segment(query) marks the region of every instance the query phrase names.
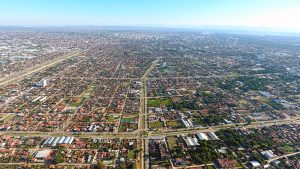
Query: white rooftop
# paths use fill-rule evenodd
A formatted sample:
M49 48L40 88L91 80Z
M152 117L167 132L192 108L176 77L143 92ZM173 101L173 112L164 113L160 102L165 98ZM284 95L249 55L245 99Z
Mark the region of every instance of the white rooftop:
M46 149L44 150L38 151L36 155L35 154L35 158L45 158L49 155L52 150L48 149Z

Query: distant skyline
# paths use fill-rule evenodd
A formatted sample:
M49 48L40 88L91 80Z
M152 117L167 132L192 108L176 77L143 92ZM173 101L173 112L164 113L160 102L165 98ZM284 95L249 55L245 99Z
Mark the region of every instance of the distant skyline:
M267 28L275 30L284 31L300 32L300 0L0 0L0 25L33 26L61 26L84 25L113 26L151 26L174 27L216 26L233 26L250 27Z

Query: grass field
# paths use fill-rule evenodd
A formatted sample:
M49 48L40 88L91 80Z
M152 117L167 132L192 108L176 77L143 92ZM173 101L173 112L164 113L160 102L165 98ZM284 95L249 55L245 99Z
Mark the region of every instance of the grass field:
M164 126L163 123L163 122L158 121L156 122L151 122L149 127L153 129L158 128L162 128Z
M94 87L90 85L89 85L85 91L80 95L81 97L88 96L92 94L94 90Z
M243 99L242 98L239 102L239 104L241 104L243 106L249 106L250 104L247 100Z
M119 119L119 115L115 116L116 115L108 115L107 118L108 122L117 122Z
M136 157L136 152L135 154L134 150L129 150L128 153L128 159L135 159Z
M177 147L176 138L172 136L171 136L172 137L167 137L167 141L170 149L171 151L176 145Z
M79 107L83 101L85 99L82 97L76 97L78 98L74 98L73 101L69 101L68 104L70 107Z
M122 125L119 127L119 131L122 132L126 131L127 127Z
M179 121L174 120L172 121L167 121L167 126L175 128L178 128L183 127L182 123Z
M277 148L280 150L287 153L295 152L296 150L296 148L291 146L286 145L282 147Z
M148 99L147 104L148 102L148 107L159 107L160 106L159 99L158 98L154 98L152 99Z
M215 169L215 167L211 165L207 165L207 169Z
M121 122L124 123L137 123L138 121L138 116L133 116L135 117L122 117Z
M119 128L119 132L124 132L128 130L126 129L131 129L131 131L137 130L138 126L138 124L123 123L122 123Z
M162 105L168 106L173 104L172 103L170 99L161 99L160 102L161 106Z
M181 101L181 98L179 97L173 97L171 98L174 103Z

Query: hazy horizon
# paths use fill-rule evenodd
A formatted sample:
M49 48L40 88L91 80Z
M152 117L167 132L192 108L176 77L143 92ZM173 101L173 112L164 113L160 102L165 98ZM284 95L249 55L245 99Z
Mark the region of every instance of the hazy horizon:
M188 27L192 28L197 27L235 27L244 28L265 29L273 31L296 32L300 32L300 1L294 0L246 0L242 1L234 0L209 0L204 1L192 0L187 1L179 0L166 0L162 1L156 0L146 1L148 0L121 0L101 1L90 0L86 1L74 0L43 0L39 1L33 0L2 0L0 8L0 26L51 26L55 27L66 26L138 26L161 27L171 27L184 28Z

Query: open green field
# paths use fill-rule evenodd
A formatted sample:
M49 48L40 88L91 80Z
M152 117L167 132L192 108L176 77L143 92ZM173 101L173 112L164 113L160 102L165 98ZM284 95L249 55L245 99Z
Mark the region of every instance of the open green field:
M286 145L282 147L277 148L280 150L287 153L291 153L297 151L296 148L288 145Z
M132 123L134 124L126 123L122 123L119 128L119 132L124 132L128 130L126 129L131 129L131 131L137 130L138 126L138 124Z
M153 129L159 128L163 128L164 126L163 122L158 121L156 122L151 122L149 127Z
M121 122L122 123L137 123L138 121L138 116L134 116L132 117L122 117Z
M177 147L176 138L173 136L169 136L171 137L167 137L167 141L170 149L171 151L176 145Z
M68 102L68 106L73 107L79 107L82 103L84 99L84 97L77 97L73 99L77 101L70 101Z
M180 121L174 120L172 121L167 121L167 126L175 128L178 128L183 127L182 123Z
M172 97L171 100L175 103L181 101L181 98L179 97Z
M119 115L108 115L107 118L108 122L117 122L119 119Z
M150 100L149 98L147 102L148 106L149 107L159 107L159 105L160 107L159 98L151 98Z
M119 127L119 131L121 132L125 132L127 128L126 126L122 125Z
M86 96L90 96L94 91L94 87L91 85L89 85L85 91L79 96L83 97Z
M128 159L135 159L136 157L136 152L135 154L134 150L129 150L128 153Z
M169 106L173 104L172 103L170 99L160 99L160 104L165 106Z
M216 168L212 165L207 165L207 168L210 169L214 169Z

